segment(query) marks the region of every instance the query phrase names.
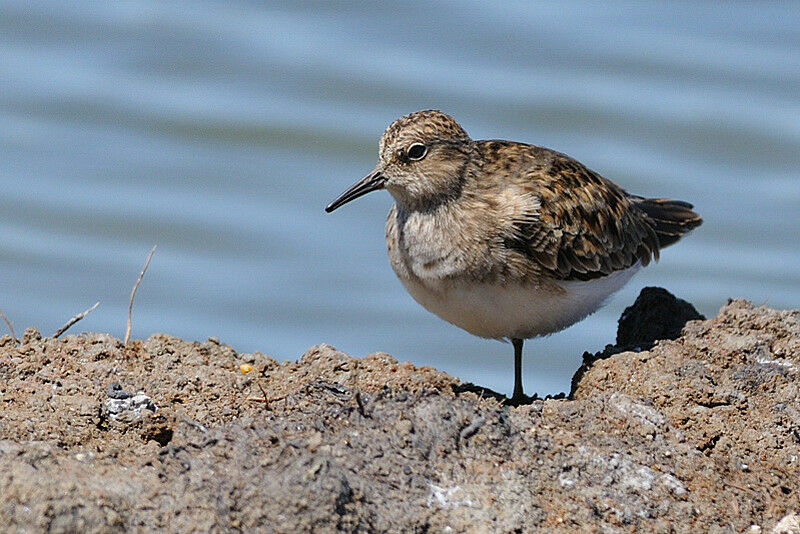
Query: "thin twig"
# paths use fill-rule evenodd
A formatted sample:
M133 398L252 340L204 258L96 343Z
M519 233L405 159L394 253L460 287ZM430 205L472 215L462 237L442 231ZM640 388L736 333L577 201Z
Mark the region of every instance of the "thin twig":
M262 393L265 399L267 398L267 395L265 391L261 385L260 382L256 381L256 384L259 389Z
M84 318L100 304L99 300L92 306L86 310L74 316L70 319L60 328L53 334L52 338L57 338L61 335L72 326L76 323Z
M7 325L10 331L12 338L15 343L19 344L19 341L15 334L13 327L11 323L4 313L0 309L0 315Z
M262 397L248 397L246 400L254 402L264 402L268 404L274 402L287 399L286 398L286 396L270 398L266 396Z
M135 284L132 289L129 301L129 305L127 319L126 331L124 339L124 343L126 346L130 338L131 326L131 320L132 308L135 294L140 283L148 267L152 257L156 249L155 245L149 253L143 267Z
M248 397L247 400L257 402L264 402L267 409L270 409L269 403L273 401L279 400L284 397L281 397L272 399L267 396L266 392L259 382L256 380L256 384L263 396L262 398L254 397Z

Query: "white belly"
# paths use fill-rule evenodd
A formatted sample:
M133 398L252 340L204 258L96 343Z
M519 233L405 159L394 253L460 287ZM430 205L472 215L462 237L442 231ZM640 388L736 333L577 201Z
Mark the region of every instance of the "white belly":
M431 288L413 280L401 280L412 297L430 312L476 336L498 339L505 338L525 339L549 334L564 329L597 310L609 296L621 288L639 268L637 264L630 268L596 280L559 282L560 289L512 285L502 286L498 285L467 283L460 284L456 283Z

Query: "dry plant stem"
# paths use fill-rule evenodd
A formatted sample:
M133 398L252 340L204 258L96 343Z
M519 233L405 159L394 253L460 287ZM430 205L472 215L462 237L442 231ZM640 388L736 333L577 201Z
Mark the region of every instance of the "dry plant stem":
M270 410L270 400L267 395L264 389L261 385L259 381L256 381L256 384L261 392L262 392L263 397L264 407L266 410Z
M15 334L13 327L11 323L4 313L0 309L0 315L7 325L10 331L13 341L17 344L19 344L19 341Z
M54 333L52 337L57 338L61 335L72 326L86 316L98 306L101 303L98 301L92 306L86 310L74 316L70 319L60 328Z
M134 298L138 287L148 267L152 257L156 249L155 245L149 253L142 269L135 284L132 289L129 301L126 329L124 340L124 344L127 345L130 337L131 327L131 317Z
M248 397L246 400L253 402L263 402L268 403L275 402L286 399L286 396L276 397L272 398L265 396L263 397Z

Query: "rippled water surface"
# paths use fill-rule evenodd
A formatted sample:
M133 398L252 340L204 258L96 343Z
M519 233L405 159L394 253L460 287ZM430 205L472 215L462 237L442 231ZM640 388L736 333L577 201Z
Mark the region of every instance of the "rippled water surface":
M614 339L616 319L644 285L661 285L711 315L732 295L781 308L800 306L800 10L794 3L726 3L550 2L271 3L251 2L0 1L0 307L19 330L34 324L47 333L99 299L102 305L75 328L123 334L129 291L152 244L159 247L138 293L134 313L134 338L161 331L194 340L214 336L242 351L259 350L280 359L295 359L313 344L326 342L356 356L379 350L415 363L435 366L464 379L509 393L513 382L511 345L474 338L427 313L408 297L387 264L382 225L391 202L387 193L375 193L326 216L324 204L374 166L380 133L394 118L417 109L439 108L455 116L474 138L507 138L543 145L568 153L634 193L691 200L706 224L642 272L599 313L562 333L526 343L525 381L529 392L552 393L565 390L584 350L598 350Z

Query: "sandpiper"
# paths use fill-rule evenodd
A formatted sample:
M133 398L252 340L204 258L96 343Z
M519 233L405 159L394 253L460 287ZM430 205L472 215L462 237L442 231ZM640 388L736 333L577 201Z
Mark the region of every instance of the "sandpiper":
M478 337L510 340L514 347L515 379L512 402L524 402L521 367L523 340L560 331L594 312L641 267L658 258L660 251L703 222L687 202L632 195L572 158L544 147L502 140L473 141L453 118L437 110L413 112L393 122L381 136L377 167L325 207L327 213L373 190L386 189L394 199L386 224L386 241L391 267L412 297L430 312Z

